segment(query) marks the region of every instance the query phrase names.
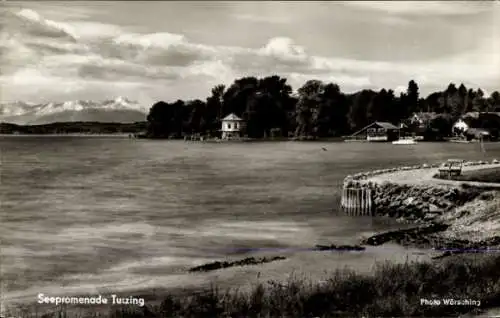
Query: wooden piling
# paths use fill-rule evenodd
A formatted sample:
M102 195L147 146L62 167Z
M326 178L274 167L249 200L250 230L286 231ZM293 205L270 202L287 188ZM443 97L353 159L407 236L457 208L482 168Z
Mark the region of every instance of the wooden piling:
M362 204L361 200L363 192L364 192L363 189L359 189L362 191L355 191L356 197L356 203L357 203L355 207L355 214L358 215L362 215Z
M346 187L342 189L341 206L347 215L360 216L366 216L372 215L372 209L373 205L372 198L372 189L366 187L362 188L350 187Z
M365 188L364 190L361 194L361 210L362 214L360 215L367 215L366 212L366 194L367 192Z
M369 196L368 205L368 209L370 216L372 213L373 206L372 197L373 199L372 189L370 188L368 188L368 198Z

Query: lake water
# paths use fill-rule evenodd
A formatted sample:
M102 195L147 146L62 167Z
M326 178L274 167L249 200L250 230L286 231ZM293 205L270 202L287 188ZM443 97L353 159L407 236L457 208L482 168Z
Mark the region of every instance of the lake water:
M423 143L412 146L398 146L382 143L273 142L204 144L179 141L154 141L123 138L44 136L0 136L1 164L1 277L2 303L34 302L38 293L59 296L87 293L99 294L118 291L186 288L215 281L224 286L239 286L263 279L286 279L290 273L303 273L317 280L327 271L346 266L369 273L375 261L386 260L400 261L428 257L420 251L390 245L374 248L358 253L307 252L294 249L311 247L315 244L329 243L355 244L361 236L397 227L394 222L366 217L348 217L339 212L341 184L345 175L357 172L402 165L439 162L449 158L478 159L500 158L500 144L485 144L486 152L481 152L479 144ZM287 260L264 265L234 268L202 274L186 274L186 268L226 257L242 258L252 254L287 255ZM241 252L240 248L263 248L255 252Z

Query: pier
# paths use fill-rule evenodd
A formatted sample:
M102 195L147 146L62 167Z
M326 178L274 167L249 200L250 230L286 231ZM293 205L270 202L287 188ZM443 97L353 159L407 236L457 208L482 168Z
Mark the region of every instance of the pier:
M341 208L349 216L364 216L387 215L401 217L408 217L422 215L429 219L433 218L440 214L453 208L457 205L460 197L466 198L474 193L478 193L494 189L500 189L500 183L449 180L434 178L439 172L441 164L436 163L392 168L360 173L347 176L344 180L341 199ZM461 163L462 171L469 171L500 167L499 161L495 159L490 162L484 161L471 161Z

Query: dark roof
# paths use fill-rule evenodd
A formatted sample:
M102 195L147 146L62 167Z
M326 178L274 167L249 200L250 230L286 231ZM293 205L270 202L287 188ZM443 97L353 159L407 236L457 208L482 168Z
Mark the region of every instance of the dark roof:
M400 128L388 122L380 122L376 121L378 122L373 122L373 123L368 125L354 133L350 136L354 136L358 134L371 127L372 126L376 125L387 130L399 130Z
M222 121L242 121L244 120L240 118L233 113L230 114L222 119Z
M477 128L469 128L466 133L470 135L489 135L490 133L487 129Z
M400 128L388 122L374 122L373 124L379 125L381 127L385 129L398 129Z
M500 118L500 112L467 112L469 113L465 113L462 117L463 118L469 117L470 118L479 118L480 115L492 115L499 116Z
M415 114L414 112L412 116L416 116L422 118L429 117L433 117L437 115L439 115L435 112L416 112Z
M469 112L465 113L462 117L462 119L467 118L478 118L480 113L481 112Z
M435 112L420 112L418 113L413 113L412 117L409 119L413 119L415 117L424 122L430 121L437 117L439 114Z

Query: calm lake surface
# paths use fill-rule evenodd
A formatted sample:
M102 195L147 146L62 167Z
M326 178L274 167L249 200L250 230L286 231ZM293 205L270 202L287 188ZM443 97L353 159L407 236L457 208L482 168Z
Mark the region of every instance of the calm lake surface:
M38 293L56 296L87 293L97 294L142 289L184 288L217 281L224 286L239 286L259 279L286 278L292 273L304 273L318 280L327 271L346 266L369 273L375 261L386 260L399 261L429 257L420 251L389 245L355 253L307 252L297 250L324 243L355 244L360 237L379 231L400 227L392 221L362 217L348 217L339 212L341 186L344 177L351 173L401 165L439 162L449 158L478 159L500 158L500 143L485 144L486 152L482 152L477 144L426 143L410 146L368 143L285 142L231 143L186 143L182 141L154 141L112 137L0 136L1 164L1 285L2 303L34 302ZM229 269L203 274L186 274L186 268L227 257L241 258L259 254L286 255L288 260L263 265ZM245 252L241 248L261 248L261 251Z

